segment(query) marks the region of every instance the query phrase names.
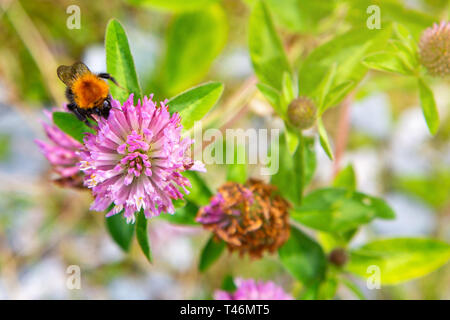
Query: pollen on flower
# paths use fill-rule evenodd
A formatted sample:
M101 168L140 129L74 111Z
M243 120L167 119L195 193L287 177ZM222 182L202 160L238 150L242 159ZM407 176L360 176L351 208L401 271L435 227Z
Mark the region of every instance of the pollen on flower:
M87 180L86 178L86 185L90 188L95 187L98 183L97 179L98 179L97 175L95 174L91 174Z
M80 161L79 165L79 169L82 171L85 171L93 168L89 162L87 161Z
M145 203L142 196L138 196L136 200L135 205L139 211L142 208L146 209L145 208Z
M172 199L181 199L184 195L181 191L187 192L186 187L190 187L189 180L180 174L187 169L186 163L194 163L186 154L192 142L189 138L181 139L181 133L180 116L175 112L172 116L168 110L166 102L161 102L159 107L153 100L151 96L138 101L137 106L133 105L133 94L129 98L122 107L117 100L112 100L113 109L107 120L99 119L97 134L88 134L85 139L86 150L80 153L83 160L80 164L80 168L89 168L92 172L90 176L85 179L85 183L92 191L95 199L91 209L97 211L105 211L113 201L115 206L106 216L110 216L122 211L128 222L134 222L134 216L135 212L142 210L147 218L158 215L164 212L174 214ZM195 166L189 166L190 170L203 170L202 166L198 162Z
M123 205L115 205L112 211L113 215L114 214L120 213L123 209Z

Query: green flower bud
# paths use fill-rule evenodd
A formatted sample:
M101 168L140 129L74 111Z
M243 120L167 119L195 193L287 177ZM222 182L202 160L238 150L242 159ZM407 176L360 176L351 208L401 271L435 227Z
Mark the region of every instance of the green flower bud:
M289 104L287 112L288 118L290 123L295 127L302 130L307 129L311 127L315 124L316 119L317 109L313 101L306 97L300 97L295 99Z

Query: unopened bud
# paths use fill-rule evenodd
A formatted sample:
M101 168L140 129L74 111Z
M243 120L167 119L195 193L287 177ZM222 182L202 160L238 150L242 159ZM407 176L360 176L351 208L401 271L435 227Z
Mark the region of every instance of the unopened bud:
M313 101L308 98L304 97L300 97L295 99L289 104L287 112L288 118L291 124L295 127L302 130L307 129L313 126L315 122L316 118L317 109Z
M344 248L336 248L330 253L328 258L331 263L339 267L343 266L347 261L348 259L348 255Z
M424 32L420 40L419 47L420 58L421 62L427 69L431 75L435 76L444 77L450 74L450 22L442 22L439 25L434 23L433 27L427 28Z

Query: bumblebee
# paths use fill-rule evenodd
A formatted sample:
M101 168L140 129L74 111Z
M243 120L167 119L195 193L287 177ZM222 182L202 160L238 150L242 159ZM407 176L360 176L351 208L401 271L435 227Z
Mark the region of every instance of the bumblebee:
M97 115L107 119L111 108L111 97L109 93L109 85L103 79L112 81L116 85L120 87L114 78L109 73L102 73L96 74L92 73L84 63L80 62L76 62L71 66L60 65L57 69L57 74L60 80L67 86L66 91L66 96L69 102L67 106L68 110L74 113L78 119L90 126L88 118L96 120L92 115Z

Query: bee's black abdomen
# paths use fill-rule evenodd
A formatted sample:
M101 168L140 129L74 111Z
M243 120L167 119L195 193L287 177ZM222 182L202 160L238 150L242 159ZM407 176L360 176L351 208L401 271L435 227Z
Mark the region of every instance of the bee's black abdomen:
M76 104L75 101L74 94L70 87L67 87L65 93L66 97L70 103L75 104Z

